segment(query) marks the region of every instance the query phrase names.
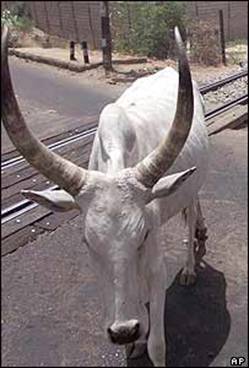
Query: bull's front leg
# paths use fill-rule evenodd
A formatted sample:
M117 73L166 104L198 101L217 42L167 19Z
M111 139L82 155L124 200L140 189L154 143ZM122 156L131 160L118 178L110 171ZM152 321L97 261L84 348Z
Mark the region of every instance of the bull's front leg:
M166 366L166 343L165 339L164 318L165 298L166 280L166 276L165 267L163 261L156 271L152 273L150 283L150 330L148 340L148 353L151 360L155 366Z
M201 208L198 196L191 204L187 209L187 220L189 231L189 236L187 241L183 241L187 244L187 258L185 266L180 276L180 284L185 285L190 285L194 283L196 279L195 266L200 263L201 259L205 255L206 251L205 244L207 237L206 233L207 231L201 209Z
M198 198L197 205L197 217L195 235L197 243L197 248L196 246L195 252L196 264L199 264L202 259L202 258L206 253L206 246L205 244L208 237L207 236L207 228L205 224L205 220L203 216L199 199Z
M187 244L187 257L185 266L182 271L180 276L180 280L179 280L181 285L190 285L195 283L196 279L195 265L194 244L194 238L196 225L197 215L196 208L194 200L189 207L187 209L187 220L189 231L189 233L188 240L184 242Z

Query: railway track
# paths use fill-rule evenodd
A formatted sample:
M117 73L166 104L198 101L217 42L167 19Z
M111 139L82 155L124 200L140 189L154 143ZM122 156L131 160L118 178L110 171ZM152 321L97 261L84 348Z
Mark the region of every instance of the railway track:
M62 148L63 147L76 142L96 133L97 127L97 123L95 126L80 133L77 133L70 137L67 137L56 142L48 145L47 147L53 151L53 150L57 150ZM2 162L1 165L1 169L3 170L18 165L23 162L26 162L25 157L24 159L21 155Z
M208 120L215 117L224 112L240 104L244 104L247 103L248 99L248 94L245 94L233 100L228 102L225 104L216 108L216 109L210 111L205 114L205 119Z
M65 146L73 143L78 140L84 139L87 136L95 133L97 129L97 122L94 126L80 133L73 134L73 135L57 141L48 145L51 150L57 150ZM203 95L211 91L217 90L219 88L240 78L247 76L248 72L247 70L239 73L234 74L221 80L200 87L200 91ZM17 156L10 159L1 162L1 170L5 170L9 168L20 164L26 161L22 156ZM223 109L220 106L217 110L217 114L219 113L219 109ZM212 111L214 117L215 111L216 110ZM211 112L209 113L211 117Z
M33 239L39 234L47 230L52 231L56 229L61 223L78 215L77 211L71 211L63 215L53 214L52 211L43 208L37 204L25 199L19 199L7 206L1 211L1 221L3 233L2 240L4 245L2 248L2 256L16 249L20 246L25 244L27 240ZM89 141L91 144L97 128L97 124L81 132L59 140L59 141L49 144L48 147L53 150L64 149L66 154L73 151L72 147L79 143L84 146L86 140L88 140L88 148L85 152L84 162L77 162L83 166L87 166L90 150L90 146ZM248 101L248 95L246 94L213 110L206 113L205 116L208 126L213 123L213 119L219 116L223 113L231 110L235 107ZM203 94L220 87L237 79L245 76L248 72L243 72L201 88ZM22 171L24 162L26 167L29 166L21 155L2 162L2 170L6 171L11 168L17 168ZM41 177L34 170L27 179L23 179L20 174L17 184L23 184L24 180L31 180L38 183L38 189L35 187L31 189L40 190L46 189L53 190L57 190L59 186L51 186L45 185L44 180L31 179L35 177ZM79 149L75 150L75 157L80 156ZM15 194L16 197L21 198L21 194ZM20 242L21 237L25 243ZM19 233L22 234L19 239Z
M217 90L219 88L223 87L223 86L236 80L247 76L248 75L248 71L246 70L232 75L221 80L219 80L215 82L201 86L199 89L202 94L205 94L209 92Z

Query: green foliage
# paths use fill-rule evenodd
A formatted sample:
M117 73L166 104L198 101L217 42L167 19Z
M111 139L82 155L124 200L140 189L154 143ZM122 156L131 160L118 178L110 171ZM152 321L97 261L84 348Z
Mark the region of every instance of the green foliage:
M184 37L185 12L183 3L179 1L167 1L156 5L152 2L136 2L120 1L115 4L113 11L114 46L117 51L132 51L135 53L146 55L150 57L153 56L163 59L172 54L173 50L173 27L178 25Z
M6 9L4 9L1 14L1 24L6 25L10 27L13 27L17 20L17 15L15 15L11 14L10 10Z
M17 30L24 31L30 30L32 27L32 21L21 13L23 15L18 15L20 14L20 10L15 12L14 9L10 10L6 9L4 9L1 14L1 22L2 24L6 24L8 27L13 28Z

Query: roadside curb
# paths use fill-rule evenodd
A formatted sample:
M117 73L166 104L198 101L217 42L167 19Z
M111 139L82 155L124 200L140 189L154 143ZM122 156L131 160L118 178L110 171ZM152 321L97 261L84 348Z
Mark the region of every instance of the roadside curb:
M13 55L18 57L21 58L46 64L70 70L76 72L81 72L92 69L96 68L102 65L102 63L96 63L89 65L79 65L75 64L72 62L67 62L59 59L48 57L40 56L25 52L13 49L9 49L9 55Z
M11 48L8 50L9 54L9 55L13 55L20 58L50 65L65 69L67 69L76 72L81 72L97 68L103 64L102 62L94 63L87 65L80 65L73 63L75 62L61 60L57 58L53 58L45 56L37 55L30 53ZM124 60L113 60L112 63L115 64L128 64L143 63L147 61L147 58L143 57L139 58L135 58Z

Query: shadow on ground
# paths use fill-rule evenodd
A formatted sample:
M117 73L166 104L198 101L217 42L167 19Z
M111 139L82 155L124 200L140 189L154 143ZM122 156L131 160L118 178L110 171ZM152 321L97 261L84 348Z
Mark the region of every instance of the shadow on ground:
M167 367L193 367L195 366L204 367L208 367L221 350L227 339L230 328L230 316L226 306L226 282L223 273L216 270L204 262L204 268L198 268L198 281L195 286L187 287L180 286L178 281L179 273L176 277L166 293L165 323L166 329L167 351ZM127 359L127 366L131 367L146 366L153 366L146 353L140 359Z
M111 78L113 82L125 83L129 82L133 82L139 78L153 74L161 69L162 68L158 68L154 67L155 68L141 68L137 70L132 69L128 71L122 71L115 69L114 68L112 76Z

